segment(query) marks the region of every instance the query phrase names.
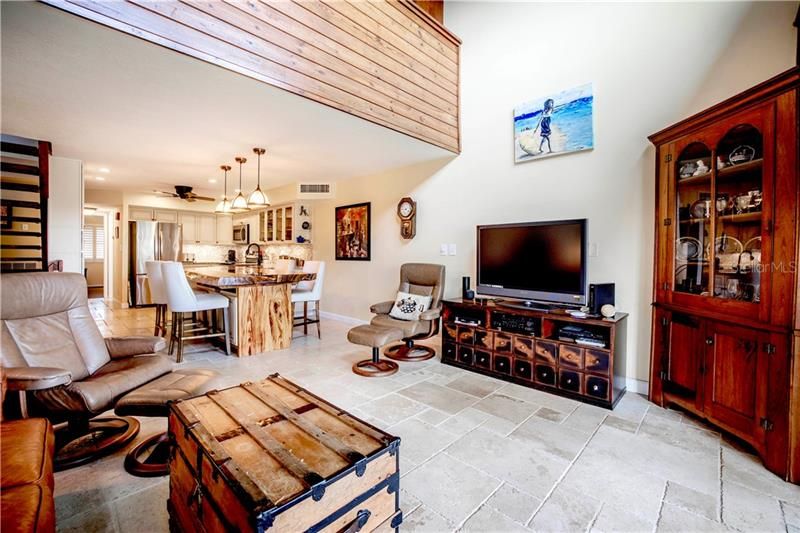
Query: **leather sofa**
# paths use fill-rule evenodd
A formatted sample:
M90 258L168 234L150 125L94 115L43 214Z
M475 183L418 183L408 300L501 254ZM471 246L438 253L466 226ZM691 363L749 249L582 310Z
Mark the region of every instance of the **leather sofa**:
M47 419L38 418L0 422L0 529L4 532L50 532L55 530L53 458L55 442L53 428ZM3 376L2 394L4 398L5 386L5 376Z

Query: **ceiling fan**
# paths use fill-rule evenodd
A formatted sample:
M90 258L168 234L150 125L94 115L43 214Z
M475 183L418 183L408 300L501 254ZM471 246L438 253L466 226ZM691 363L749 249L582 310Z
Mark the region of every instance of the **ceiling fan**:
M191 186L175 185L175 192L155 191L163 195L179 198L189 202L193 202L197 200L208 201L214 201L215 199L211 197L200 196L192 192L193 188Z

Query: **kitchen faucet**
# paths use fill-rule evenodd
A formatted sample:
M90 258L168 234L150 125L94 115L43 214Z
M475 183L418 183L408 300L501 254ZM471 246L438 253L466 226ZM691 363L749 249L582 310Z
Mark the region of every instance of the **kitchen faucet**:
M245 255L246 257L251 255L251 249L254 245L255 246L257 251L257 264L260 265L262 264L263 256L261 248L259 244L257 243L250 243L246 249Z

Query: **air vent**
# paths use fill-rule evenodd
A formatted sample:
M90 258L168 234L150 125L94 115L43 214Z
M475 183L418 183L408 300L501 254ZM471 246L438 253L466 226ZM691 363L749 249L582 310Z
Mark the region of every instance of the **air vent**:
M331 183L298 183L298 199L313 199L332 198L334 195L334 185Z

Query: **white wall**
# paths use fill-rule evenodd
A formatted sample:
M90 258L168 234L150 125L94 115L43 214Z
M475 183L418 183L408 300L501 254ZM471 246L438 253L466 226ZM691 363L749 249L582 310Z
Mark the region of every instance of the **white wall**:
M369 304L394 297L400 264L409 261L439 262L447 266L447 296L458 296L461 275L475 275L475 225L480 224L573 218L589 218L589 240L599 246L599 256L589 259L589 282L616 282L618 308L631 314L628 325L628 376L647 381L653 244L654 152L646 137L693 112L791 67L794 61L794 3L768 5L740 3L622 4L568 4L447 2L445 22L461 39L461 107L463 151L459 157L337 183L337 199L314 203L314 257L329 262L322 310L359 319L369 319ZM522 101L587 82L595 84L595 150L517 165L513 163L512 109ZM333 261L334 206L372 201L372 262ZM395 211L398 200L407 194L418 201L417 236L412 242L401 240ZM439 256L439 243L456 243L457 256ZM746 49L745 62L738 52Z
M48 261L60 259L64 261L64 272L72 272L83 273L82 242L81 243L83 214L83 187L82 162L78 160L59 157L51 157L49 175L48 224Z

